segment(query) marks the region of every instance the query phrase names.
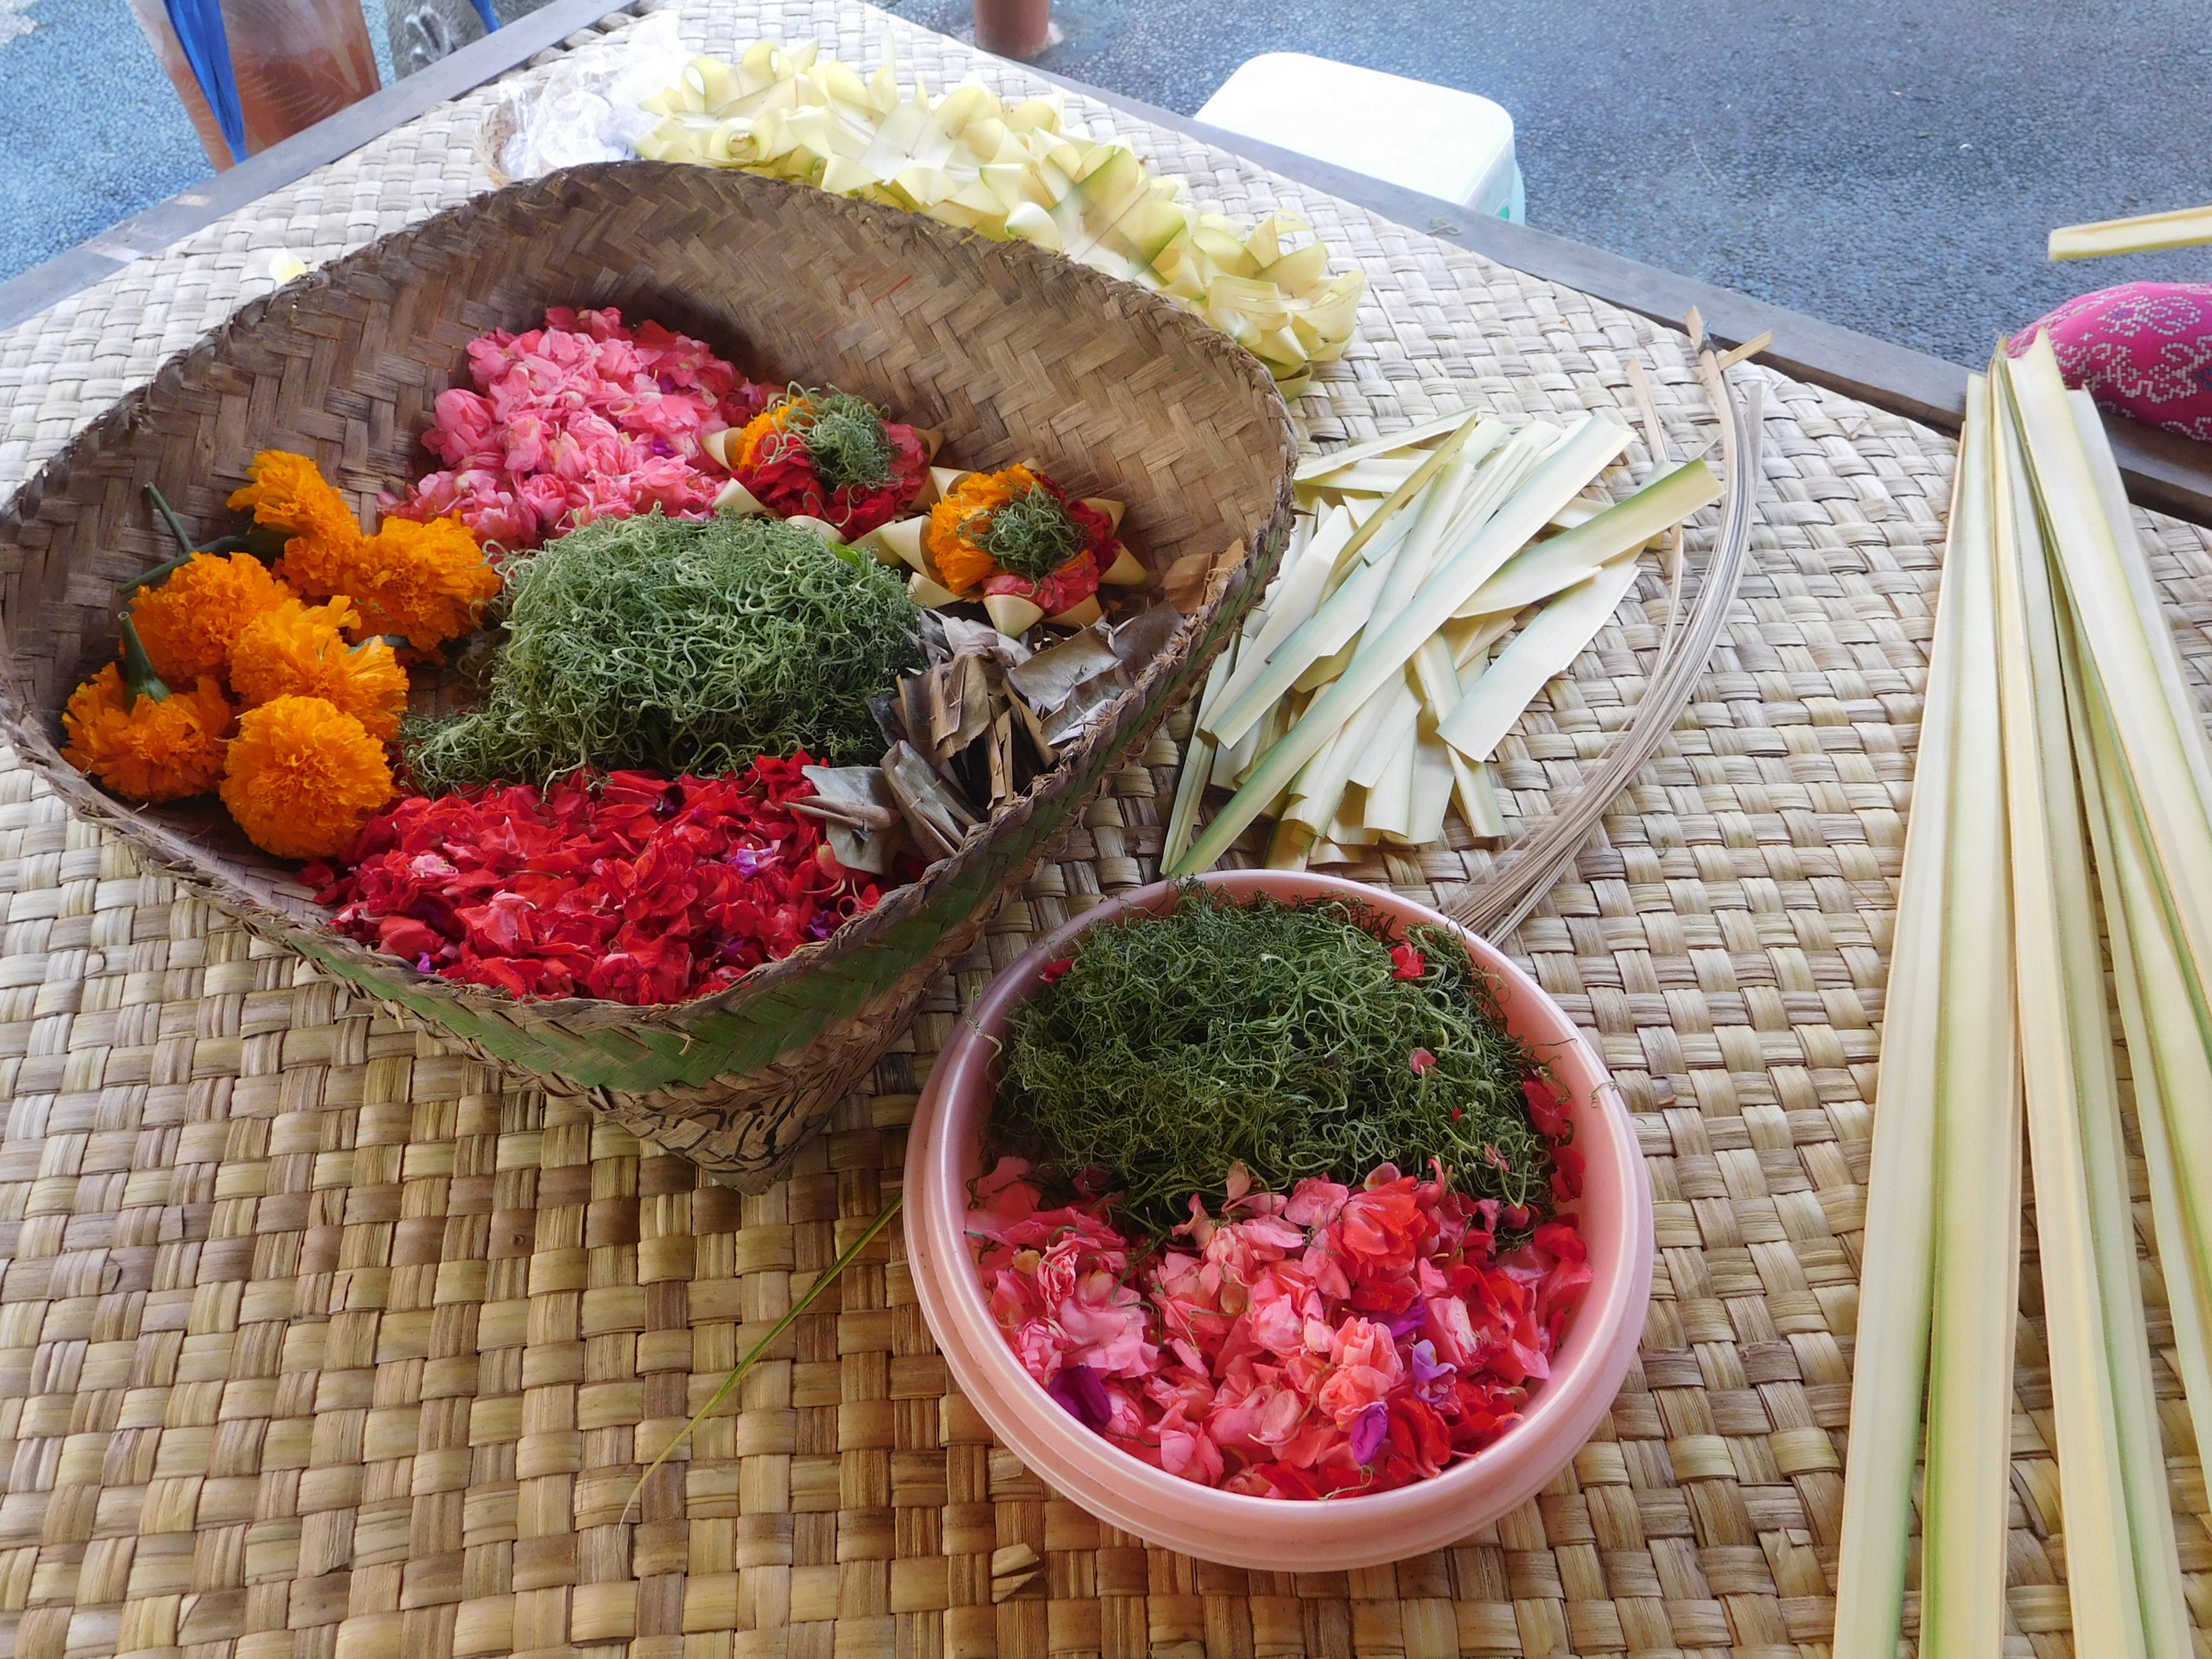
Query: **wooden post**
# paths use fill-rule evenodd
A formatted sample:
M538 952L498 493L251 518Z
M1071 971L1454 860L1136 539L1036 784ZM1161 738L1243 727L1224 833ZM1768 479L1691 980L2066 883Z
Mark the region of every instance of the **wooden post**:
M380 80L359 0L222 0L222 10L244 116L248 153L264 149L380 89ZM227 169L234 161L168 17L162 0L129 0L132 12L156 52L216 169Z

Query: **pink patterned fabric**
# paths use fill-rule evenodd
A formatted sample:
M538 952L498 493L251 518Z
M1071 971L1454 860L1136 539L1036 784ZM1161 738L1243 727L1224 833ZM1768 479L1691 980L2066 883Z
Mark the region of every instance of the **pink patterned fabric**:
M2212 285L2136 282L2100 290L2070 300L2018 333L2012 350L2018 356L2040 331L2049 333L2068 385L2088 390L2100 406L2201 441L2212 442Z

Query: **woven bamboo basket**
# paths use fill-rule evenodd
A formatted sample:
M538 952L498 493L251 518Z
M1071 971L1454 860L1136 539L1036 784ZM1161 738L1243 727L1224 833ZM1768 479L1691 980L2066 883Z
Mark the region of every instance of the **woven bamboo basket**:
M964 950L1056 835L1195 681L1273 569L1288 522L1294 439L1282 401L1257 361L1165 300L1021 245L988 245L897 212L736 174L645 162L578 168L484 196L355 253L251 304L91 424L0 510L0 632L5 635L5 733L79 810L117 829L156 867L364 991L404 1008L475 1054L589 1100L626 1128L750 1187L766 1182L905 1029L927 984ZM710 999L652 1008L580 1000L530 1003L419 973L332 931L289 867L252 849L212 801L137 810L94 787L59 757L60 709L81 677L115 655L115 585L168 555L141 497L156 481L202 538L235 522L224 503L257 448L307 452L362 506L431 465L418 440L439 391L465 381L465 347L486 329L535 326L549 304L611 306L700 335L756 379L837 385L948 434L948 459L985 468L1032 455L1079 492L1126 499L1125 537L1156 578L1141 602L1178 602L1186 619L1166 651L1061 762L946 859L864 917Z

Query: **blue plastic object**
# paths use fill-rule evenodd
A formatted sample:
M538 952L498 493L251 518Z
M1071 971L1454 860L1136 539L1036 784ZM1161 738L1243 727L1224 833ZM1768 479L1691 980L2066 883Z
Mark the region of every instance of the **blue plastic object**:
M470 0L474 9L483 22L487 32L496 31L501 25L493 10L490 0Z
M234 161L243 161L246 155L245 121L219 0L164 0L168 19Z

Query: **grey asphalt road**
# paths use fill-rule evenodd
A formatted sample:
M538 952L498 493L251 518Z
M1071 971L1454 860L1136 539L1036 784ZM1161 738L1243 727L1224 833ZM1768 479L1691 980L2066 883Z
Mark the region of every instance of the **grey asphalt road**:
M2050 0L1850 0L1819 6L1745 0L1415 0L1402 6L1276 0L1054 0L1066 38L1040 65L1191 115L1243 59L1271 49L1306 52L1481 92L1513 113L1532 225L1967 364L1986 360L1994 339L2086 289L2130 280L2212 281L2212 254L2202 250L2053 267L2044 257L2046 232L2060 223L2212 202L2212 37L2190 0L2085 6ZM969 15L962 0L896 0L893 10L934 28L957 28Z
M124 0L0 0L0 279L40 262L207 176L210 168L203 149Z
M2083 289L2136 278L2212 281L2212 254L2201 250L2063 267L2044 261L2044 237L2054 224L2212 201L2212 35L2187 0L2090 8L2041 0L1847 0L1827 6L1723 0L1693 7L1661 0L1419 0L1393 10L1360 0L1055 0L1065 38L1042 66L1190 114L1243 59L1268 50L1302 50L1463 87L1497 99L1515 116L1533 225L1966 363L1985 359L1993 339ZM206 162L122 0L0 0L1 276L14 273L206 175ZM893 10L930 26L957 30L969 18L967 0L894 0ZM10 40L9 18L33 24Z

